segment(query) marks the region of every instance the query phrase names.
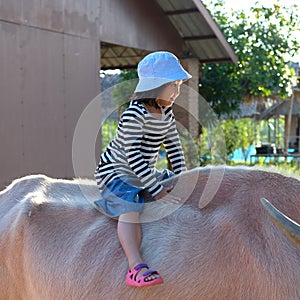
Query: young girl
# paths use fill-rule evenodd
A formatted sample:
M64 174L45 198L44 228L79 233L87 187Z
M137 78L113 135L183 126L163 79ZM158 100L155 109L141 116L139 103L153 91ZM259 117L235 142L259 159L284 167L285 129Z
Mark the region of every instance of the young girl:
M184 80L191 79L191 75L184 70L176 56L169 52L158 51L147 55L138 65L138 71L139 81L136 87L135 92L129 106L122 115L119 124L117 134L100 157L100 161L95 173L96 180L101 192L102 199L95 202L97 209L109 216L118 218L118 237L129 262L129 270L126 276L126 285L139 287L160 284L163 280L157 271L151 270L142 260L140 252L141 235L141 226L139 222L139 214L143 211L144 199L143 192L146 188L155 200L161 199L173 203L178 203L180 199L168 193L173 187L162 187L160 181L186 170L183 154L172 110L172 106L180 91L180 86ZM155 165L160 147L163 143L174 173L167 170L159 171L155 169Z

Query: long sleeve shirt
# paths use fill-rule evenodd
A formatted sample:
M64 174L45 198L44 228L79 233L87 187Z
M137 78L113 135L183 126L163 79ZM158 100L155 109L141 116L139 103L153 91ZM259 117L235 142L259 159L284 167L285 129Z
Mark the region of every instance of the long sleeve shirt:
M104 184L113 179L125 175L130 175L138 178L142 186L148 189L150 193L154 196L161 191L163 187L157 180L155 174L156 171L155 166L160 148L163 143L175 174L178 174L186 169L184 158L180 141L176 126L175 118L171 108L162 108L162 114L161 119L155 118L146 108L143 103L137 100L133 100L122 115L118 127L117 134L100 157L100 162L95 172L96 181L100 188L104 186Z

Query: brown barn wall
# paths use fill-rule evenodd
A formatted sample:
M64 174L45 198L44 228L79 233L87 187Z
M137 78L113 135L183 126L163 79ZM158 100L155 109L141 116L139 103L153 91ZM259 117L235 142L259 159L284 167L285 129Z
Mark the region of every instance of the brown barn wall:
M22 85L21 74L21 69L18 43L20 34L17 26L13 24L0 23L0 56L1 60L0 75L0 151L0 187L2 188L5 183L21 172L23 161L22 157L23 149L22 118L21 91L19 87Z
M95 1L87 1L83 5L81 1L65 1L65 10L62 9L62 1L45 1L27 0L26 4L19 1L1 1L0 6L0 88L1 92L0 127L0 166L0 189L17 177L33 173L42 173L56 177L74 177L72 162L72 146L73 134L78 118L86 106L100 91L99 77L100 61L100 42L95 37L95 32L98 27L93 23L94 11L91 6ZM76 13L76 9L83 11L82 15ZM86 17L85 9L91 14Z
M95 38L99 38L99 23L100 1L94 0L67 0L63 1L59 0L0 0L0 18L2 21L6 21L24 25L25 26L35 27L47 30L69 34L84 37Z

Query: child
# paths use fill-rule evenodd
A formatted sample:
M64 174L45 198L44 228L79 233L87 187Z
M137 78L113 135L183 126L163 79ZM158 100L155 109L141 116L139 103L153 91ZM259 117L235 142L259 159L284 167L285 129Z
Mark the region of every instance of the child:
M191 79L191 75L184 70L176 56L169 52L159 51L150 54L143 58L138 65L138 72L139 80L130 104L121 117L116 135L100 158L100 161L95 173L96 180L101 192L102 199L95 202L97 209L109 216L118 218L118 237L129 262L129 270L126 276L126 285L139 287L160 284L163 280L157 271L149 270L148 266L143 263L140 253L141 231L141 226L139 222L139 214L143 211L144 199L143 190L147 189L155 200L161 199L173 203L178 203L180 199L168 193L173 187L163 187L159 182L173 175L170 170L159 171L155 169L155 165L160 147L163 143L175 174L178 174L186 169L182 150L172 110L172 106L180 91L180 86L184 80Z

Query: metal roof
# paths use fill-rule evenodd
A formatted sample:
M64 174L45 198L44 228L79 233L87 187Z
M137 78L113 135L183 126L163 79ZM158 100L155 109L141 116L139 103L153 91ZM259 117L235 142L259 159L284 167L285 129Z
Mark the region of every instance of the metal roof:
M168 18L183 40L186 48L182 56L189 56L198 58L200 63L213 63L229 61L236 63L237 57L218 26L200 0L155 0L161 8L166 18ZM136 64L150 51L147 51L105 43L101 43L101 65L102 69L118 68L123 69L136 67Z

